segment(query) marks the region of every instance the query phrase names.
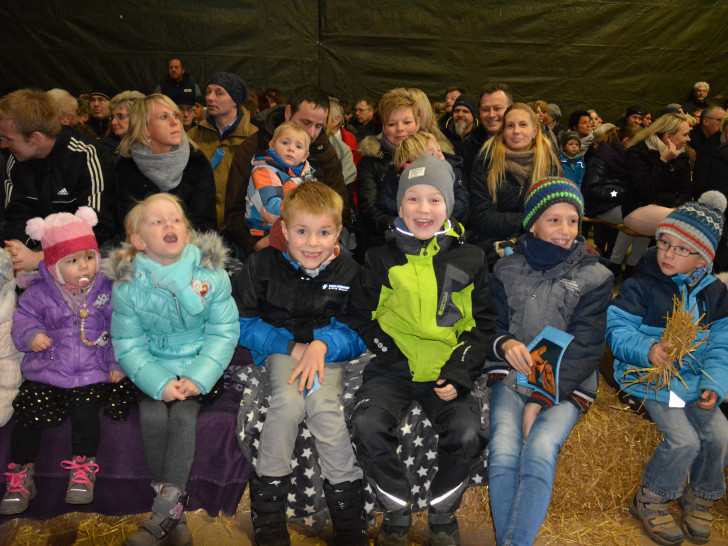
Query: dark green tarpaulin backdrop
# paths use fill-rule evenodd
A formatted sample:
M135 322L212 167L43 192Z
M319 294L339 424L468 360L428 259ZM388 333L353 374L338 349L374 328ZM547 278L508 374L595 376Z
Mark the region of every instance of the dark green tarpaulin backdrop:
M459 83L476 94L485 82L508 82L519 100L543 99L560 104L565 114L580 106L594 106L610 120L635 101L657 112L667 102L684 102L695 81L708 80L713 98L727 94L728 2L683 0L653 1L546 0L537 2L518 1L343 1L339 0L197 1L6 0L0 3L1 90L22 87L63 87L75 94L100 85L116 90L131 88L150 93L166 70L166 60L179 55L202 88L206 78L219 69L237 72L254 91L270 86L287 89L304 82L318 84L346 101L364 94L378 96L394 86L419 86L434 99L441 97L446 86Z

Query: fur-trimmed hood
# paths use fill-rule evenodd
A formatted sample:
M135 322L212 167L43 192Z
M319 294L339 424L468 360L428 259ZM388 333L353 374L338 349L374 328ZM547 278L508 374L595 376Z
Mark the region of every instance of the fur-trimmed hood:
M383 158L384 154L381 141L382 135L380 134L375 136L371 135L364 138L360 143L357 151L364 157Z
M211 270L223 270L226 262L228 250L219 234L212 232L200 233L192 230L190 243L198 247L202 253L201 266ZM136 270L133 262L119 256L119 251L130 248L130 243L124 243L120 247L111 250L106 258L102 262L102 272L116 284L132 281Z
M0 248L0 323L8 321L12 318L12 313L15 307L16 298L15 287L16 286L14 273L12 259L8 252Z

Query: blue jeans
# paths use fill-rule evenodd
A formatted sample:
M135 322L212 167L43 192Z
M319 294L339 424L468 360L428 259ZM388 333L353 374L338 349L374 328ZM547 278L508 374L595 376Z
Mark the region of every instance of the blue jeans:
M578 420L580 412L574 404L564 401L539 413L530 431L527 441L523 442L523 411L528 399L498 382L492 389L490 432L491 436L489 460L489 495L497 545L532 545L535 540L548 509L550 502L557 458L563 444Z
M663 442L656 448L643 473L641 484L652 492L666 499L675 499L681 497L686 479L690 476L690 487L695 496L707 500L716 500L722 497L726 489L725 479L723 470L728 463L728 422L720 410L717 403L711 410L703 410L694 403L689 404L682 408L670 408L667 404L645 399L644 405L663 436Z

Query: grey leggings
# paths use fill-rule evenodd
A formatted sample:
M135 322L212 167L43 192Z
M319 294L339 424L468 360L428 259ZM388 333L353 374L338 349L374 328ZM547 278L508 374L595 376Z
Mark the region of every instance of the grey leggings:
M170 483L185 492L194 459L196 446L196 433L197 419L201 406L200 402L193 400L176 401L169 403L152 399L143 393L139 400L142 443L145 456L154 482L159 483Z

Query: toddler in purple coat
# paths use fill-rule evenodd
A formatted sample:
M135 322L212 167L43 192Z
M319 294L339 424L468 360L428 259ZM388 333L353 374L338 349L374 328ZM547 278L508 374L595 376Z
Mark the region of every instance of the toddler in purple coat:
M42 429L57 426L71 417L72 459L60 463L71 472L65 501L71 504L87 504L93 501L95 476L99 468L95 460L100 438L99 407L109 393L109 384L121 381L125 376L116 362L109 336L111 316L111 283L99 270L99 250L92 228L98 221L95 213L90 207L81 207L75 214L59 213L27 221L26 233L33 239L41 241L44 257L30 285L21 296L14 314L11 333L16 347L25 354L21 366L24 381L13 404L17 416L11 435L11 462L6 473L7 490L0 504L0 514L17 514L23 512L36 494L34 481L34 462L39 450Z

